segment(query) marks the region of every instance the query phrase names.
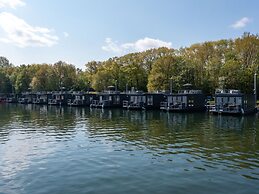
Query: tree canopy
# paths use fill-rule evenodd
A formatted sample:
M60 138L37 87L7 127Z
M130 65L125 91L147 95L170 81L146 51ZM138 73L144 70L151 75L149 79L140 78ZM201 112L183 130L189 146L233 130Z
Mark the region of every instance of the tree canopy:
M169 90L169 84L171 79L174 90L180 89L183 84L188 83L192 84L195 88L201 89L208 94L212 94L216 88L223 87L227 88L240 89L246 93L251 93L253 89L253 74L258 71L259 63L259 36L245 32L241 37L235 39L212 41L202 43L194 44L188 47L177 49L163 48L152 49L142 52L132 53L119 57L114 57L102 62L96 61L87 62L85 70L77 69L74 65L61 61L54 64L34 64L13 66L6 57L0 57L0 93L6 93L14 91L17 93L30 90L35 91L48 91L64 89L69 90L86 90L93 88L98 91L104 90L111 85L116 85L119 90L124 91L127 85L128 88L133 87L139 90L148 91L162 91Z

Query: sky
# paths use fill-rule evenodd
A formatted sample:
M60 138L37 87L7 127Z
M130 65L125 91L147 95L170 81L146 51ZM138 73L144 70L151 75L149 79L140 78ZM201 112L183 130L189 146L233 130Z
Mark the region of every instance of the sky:
M115 56L121 56L128 53L142 51L163 46L171 48L175 48L186 47L200 42L241 37L244 32L250 32L257 35L259 31L259 0L253 0L136 0L34 0L0 0L0 56L6 57L9 61L15 65L38 63L54 63L61 60L74 65L79 68L84 69L84 65L88 62L94 60L102 61Z

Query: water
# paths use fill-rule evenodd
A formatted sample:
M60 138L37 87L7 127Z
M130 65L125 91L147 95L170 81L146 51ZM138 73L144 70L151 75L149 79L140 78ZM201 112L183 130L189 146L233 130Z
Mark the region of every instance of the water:
M91 110L87 108L63 108L42 106L1 104L0 109L0 193L6 194L69 193L105 193L109 194L124 193L197 193L201 194L214 193L245 193L259 193L259 124L258 115L243 117L215 116L204 113L186 114L167 113L158 111L143 112L122 110Z

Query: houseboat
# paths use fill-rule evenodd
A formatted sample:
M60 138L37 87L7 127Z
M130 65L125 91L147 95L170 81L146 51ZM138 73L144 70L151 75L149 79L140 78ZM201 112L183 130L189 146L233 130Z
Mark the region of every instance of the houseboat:
M238 90L228 89L230 90L216 90L215 95L215 105L211 107L210 106L209 112L215 114L220 114L239 115L243 115L248 114L255 113L257 109L256 110L255 94L246 94L242 93Z
M38 92L37 91L36 96L33 100L33 103L36 104L43 105L47 105L49 100L50 98L51 100L52 94L51 92Z
M138 110L155 109L159 109L160 107L160 102L163 101L164 97L164 94L162 93L146 93L135 91L137 92L133 92L127 93L126 97L127 99L123 101L123 108Z
M18 103L23 104L32 104L33 102L33 100L36 96L36 94L31 92L26 92L22 93L20 97L18 99Z
M96 98L98 99L92 101L90 105L91 108L119 108L123 106L123 100L127 99L126 98L126 94L125 93L121 93L117 91L109 91L111 90L103 92L102 93L98 93Z
M145 109L149 110L150 109L160 109L160 104L164 99L165 93L146 93L145 96L146 96L146 100Z
M19 95L15 94L12 93L8 95L6 99L6 102L9 103L17 103L18 102L17 98L18 100L18 96Z
M52 98L48 99L48 105L59 105L59 106L63 105L67 105L67 101L70 97L68 96L72 94L67 93L69 92L63 91L55 91L57 92L53 92L51 93L51 97Z
M165 95L165 101L161 102L160 105L160 109L162 110L176 112L186 112L205 111L206 109L206 97L202 92L201 90L195 90L187 89L185 90L181 90L177 92L179 93L170 93Z
M7 98L4 96L0 96L0 103L5 103Z
M126 98L127 99L123 100L123 108L138 110L141 110L145 109L146 98L145 93L144 93L141 91L132 91L126 94Z
M77 92L76 92L73 92L70 99L68 99L68 105L71 106L90 106L90 105L94 99L95 101L96 99L96 94L94 93Z

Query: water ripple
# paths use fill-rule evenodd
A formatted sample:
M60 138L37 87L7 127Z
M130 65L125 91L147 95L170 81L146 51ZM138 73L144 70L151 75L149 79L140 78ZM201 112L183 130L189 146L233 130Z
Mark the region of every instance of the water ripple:
M127 193L208 193L254 193L258 190L259 170L259 144L256 134L258 134L259 124L257 117L246 117L242 119L231 117L216 117L205 114L181 114L158 112L145 112L118 110L93 110L86 108L31 106L0 105L0 193Z

